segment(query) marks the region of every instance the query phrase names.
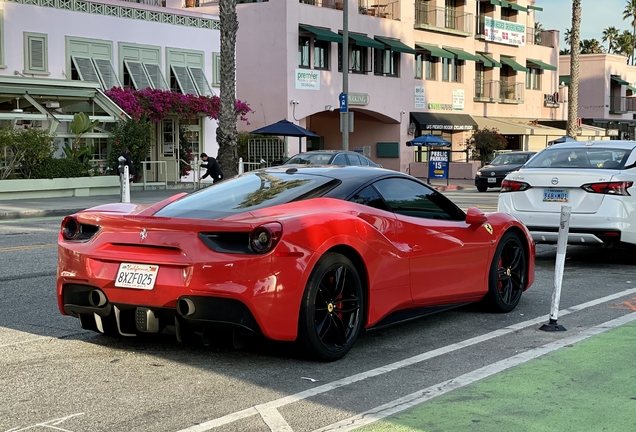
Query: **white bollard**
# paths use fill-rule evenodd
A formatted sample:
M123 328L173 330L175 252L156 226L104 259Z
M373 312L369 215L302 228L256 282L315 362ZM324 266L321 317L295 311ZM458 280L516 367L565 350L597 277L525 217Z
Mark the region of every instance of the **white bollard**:
M244 173L243 161L242 156L240 159L239 157L238 168L238 173L239 175Z
M550 331L566 331L565 328L557 323L564 268L567 246L571 210L571 206L562 206L561 211L557 245L557 250L555 266L554 289L553 293L549 323L541 326L539 330Z
M121 185L121 202L126 203L130 203L130 179L129 170L128 166L124 166L123 170L123 174L120 175Z

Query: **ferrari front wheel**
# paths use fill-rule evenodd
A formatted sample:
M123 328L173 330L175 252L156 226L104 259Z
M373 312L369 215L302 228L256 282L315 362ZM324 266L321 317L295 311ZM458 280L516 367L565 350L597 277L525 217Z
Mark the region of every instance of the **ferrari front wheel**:
M327 253L319 261L313 270L308 281L303 297L299 320L299 333L298 342L307 355L314 359L324 361L333 361L338 360L345 356L354 343L363 325L364 309L364 294L361 280L356 269L351 261L344 255L337 253Z
M502 237L496 249L491 266L489 274L489 289L485 299L487 306L493 311L505 313L512 311L518 304L526 284L527 278L528 259L524 246L519 238L515 233L507 232Z

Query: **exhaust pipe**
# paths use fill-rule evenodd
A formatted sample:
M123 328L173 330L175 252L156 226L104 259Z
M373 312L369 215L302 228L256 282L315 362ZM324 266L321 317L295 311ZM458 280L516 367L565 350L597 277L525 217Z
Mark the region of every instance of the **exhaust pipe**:
M98 289L95 289L89 292L89 303L94 307L103 307L107 302L108 301L105 295L102 291Z
M177 305L177 311L180 315L185 316L189 316L195 313L195 305L193 301L191 299L187 298L182 298L178 300Z

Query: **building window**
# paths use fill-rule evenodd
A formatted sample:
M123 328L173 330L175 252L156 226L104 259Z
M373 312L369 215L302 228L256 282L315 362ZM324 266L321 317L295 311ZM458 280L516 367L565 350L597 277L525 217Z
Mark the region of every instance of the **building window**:
M418 52L415 57L415 65L414 78L417 79L423 79L423 75L424 53L420 52Z
M112 64L113 52L113 46L112 42L95 39L75 38L66 36L67 65L68 75L73 80L79 80L99 83L103 90L109 90L114 87L121 87L121 84L116 74Z
M169 83L171 91L178 91L184 94L190 94L202 96L212 96L214 94L207 80L204 70L204 55L202 51L184 50L166 48L166 54L168 65L167 71L169 75Z
M535 68L529 67L526 73L526 89L537 90L541 90L541 71L539 68Z
M165 79L160 66L162 62L161 57L161 47L157 46L130 44L119 42L120 76L123 84L125 88L133 88L137 90L143 90L147 88L164 90L168 90L168 86Z
M178 138L178 132L175 124L175 120L171 119L162 119L162 135L163 157L174 157L174 152L175 144Z
M298 66L304 68L310 68L310 37L299 36L298 55Z
M381 75L392 76L396 77L399 76L399 68L400 54L389 49L376 49L374 51L374 75Z
M212 52L213 68L212 85L216 87L220 87L220 53L218 52L214 52L213 54Z
M437 64L438 62L436 57L432 57L431 55L427 53L424 58L425 60L425 79L428 80L432 80L432 81L436 80L436 76Z
M368 72L368 48L354 44L349 44L349 51L350 52L349 59L349 69L351 73L364 74ZM338 68L339 72L342 72L342 44L338 44Z
M449 82L455 82L462 83L462 75L461 73L462 69L463 61L452 58L453 59L446 58L442 58L442 81Z
M106 161L108 158L109 149L108 148L108 138L88 138L84 141L86 141L86 145L91 146L92 144L94 151L93 160L98 161Z
M24 73L31 74L48 74L47 34L25 32L23 33L24 41Z
M4 61L4 10L0 10L0 68L6 68Z
M509 7L503 7L502 5L501 10L501 19L507 21L516 21L517 11Z
M318 69L329 70L329 52L330 42L324 41L314 40L314 59L313 63L314 65L314 69Z

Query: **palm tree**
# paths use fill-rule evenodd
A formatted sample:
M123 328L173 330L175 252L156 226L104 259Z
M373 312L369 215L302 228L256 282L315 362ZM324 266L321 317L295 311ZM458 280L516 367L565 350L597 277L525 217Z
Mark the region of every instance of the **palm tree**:
M597 54L605 52L605 49L597 39L586 39L581 42L581 54Z
M540 44L541 42L541 34L544 30L541 23L539 22L535 22L534 33L534 43L536 44Z
M603 34L602 39L603 42L608 42L608 46L607 53L615 53L616 49L616 42L619 36L619 31L616 27L612 26L603 30Z
M629 65L629 60L633 55L634 43L633 36L628 30L624 30L622 34L619 35L616 41L616 49L615 53L627 56L627 62Z
M570 55L571 51L569 48L564 48L559 51L559 55Z
M571 49L570 74L569 96L567 130L567 135L575 139L578 131L577 121L578 117L578 95L579 73L579 59L580 49ZM571 46L576 47L580 46L581 5L581 0L572 0L572 29L569 35Z
M632 37L636 40L636 0L627 0L625 8L623 12L623 20L630 19L633 28ZM634 65L634 56L632 56L632 65Z
M236 38L238 27L238 21L236 11L236 0L219 0L220 38L220 106L216 137L219 148L217 160L225 178L238 174L238 141L235 87L236 89L236 62L235 58Z
M571 32L569 28L567 29L566 30L564 36L564 40L566 44L567 45L571 46Z

